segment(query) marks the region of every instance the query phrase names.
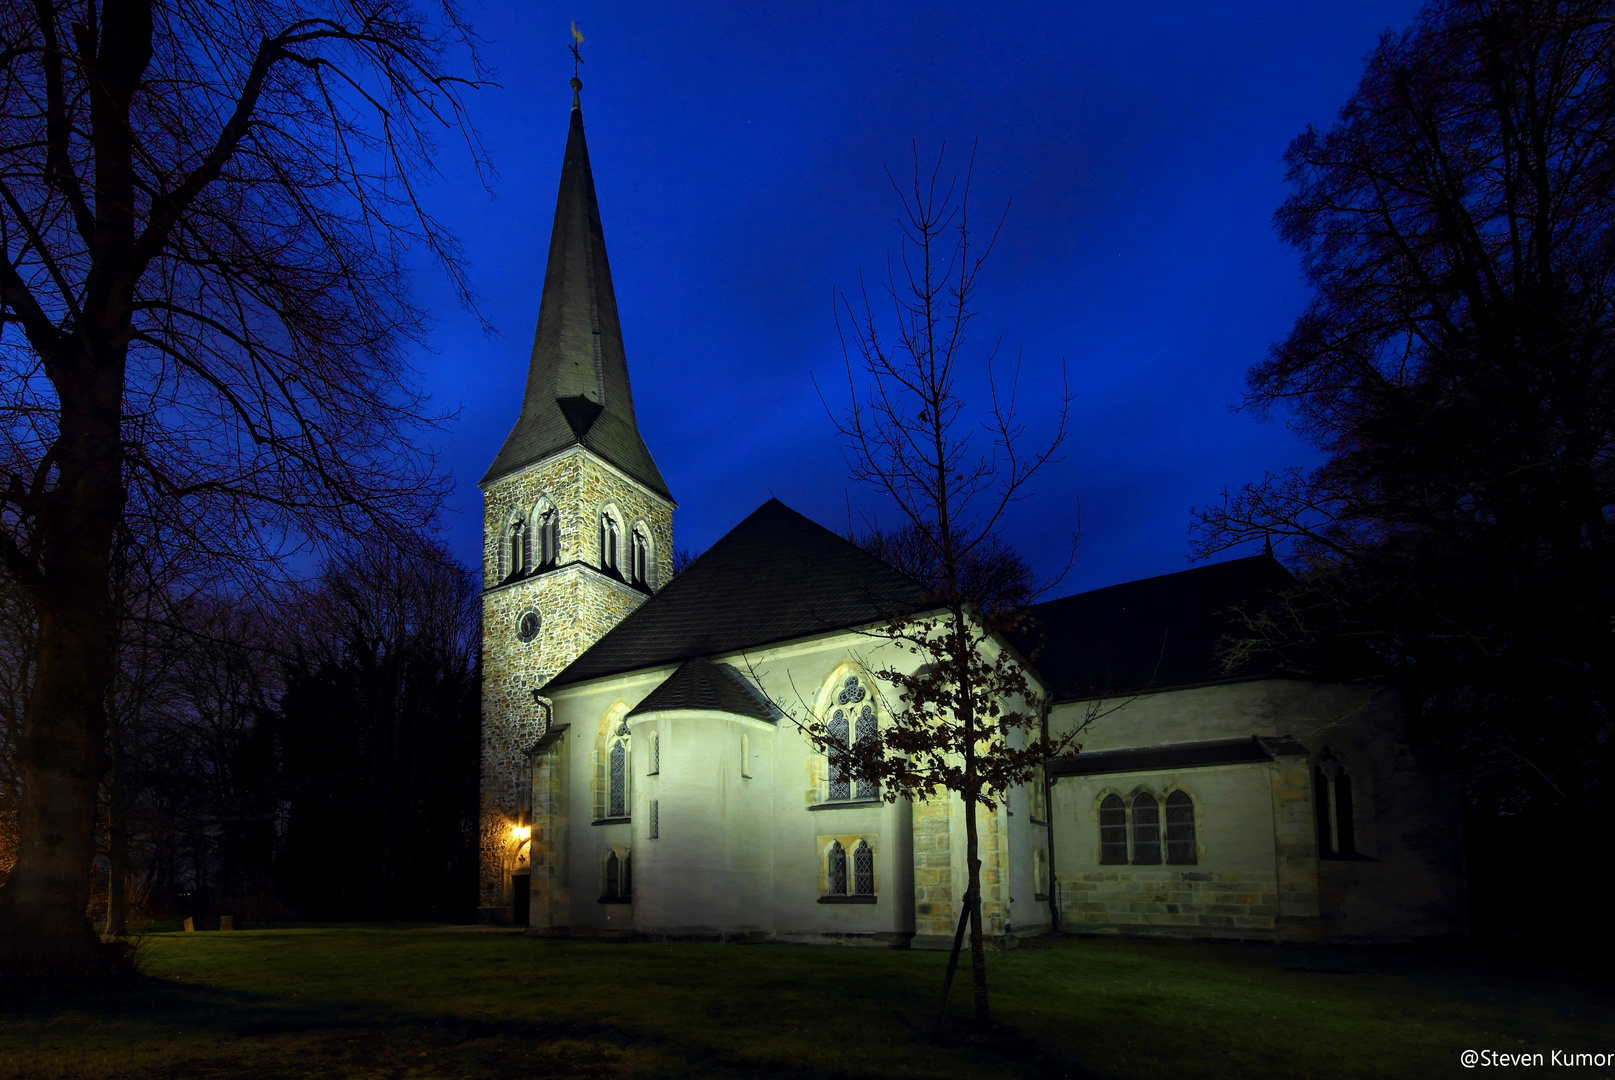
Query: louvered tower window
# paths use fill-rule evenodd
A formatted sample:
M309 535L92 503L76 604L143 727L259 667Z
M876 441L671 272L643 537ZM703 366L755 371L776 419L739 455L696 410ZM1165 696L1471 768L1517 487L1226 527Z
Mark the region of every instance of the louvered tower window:
M538 530L538 557L539 569L552 569L558 564L559 546L558 528L559 514L553 509L549 509L541 515Z

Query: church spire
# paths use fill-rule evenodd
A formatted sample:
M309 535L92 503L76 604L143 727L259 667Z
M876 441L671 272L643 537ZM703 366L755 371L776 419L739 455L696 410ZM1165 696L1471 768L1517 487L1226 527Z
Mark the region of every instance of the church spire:
M582 445L663 497L672 498L637 428L615 298L585 138L579 96L582 83L576 76L571 80L574 96L538 319L521 414L481 483L485 485L572 445Z

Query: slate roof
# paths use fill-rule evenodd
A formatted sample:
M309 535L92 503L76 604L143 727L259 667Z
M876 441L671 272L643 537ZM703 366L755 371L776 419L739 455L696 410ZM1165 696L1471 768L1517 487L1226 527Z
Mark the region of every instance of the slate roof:
M1085 776L1137 772L1151 772L1244 763L1272 761L1274 755L1258 736L1109 751L1084 752L1071 759L1058 759L1047 764L1046 771L1050 776Z
M739 671L727 665L714 664L704 659L688 660L626 715L631 717L639 714L678 709L711 710L746 716L769 722L776 722L777 718L761 693Z
M574 98L535 336L520 416L480 484L484 485L575 444L584 446L667 499L672 497L637 428L619 319L577 93L582 84L574 78Z
M557 675L544 687L544 692L591 679L703 657L720 655L878 621L884 614L924 603L925 591L919 583L773 498L734 528Z
M1010 637L1023 656L1038 652L1034 665L1049 682L1057 702L1271 675L1271 666L1254 665L1232 671L1224 671L1216 656L1219 641L1237 628L1232 609L1255 602L1295 581L1272 556L1260 555L1090 591L1032 606L1032 627Z

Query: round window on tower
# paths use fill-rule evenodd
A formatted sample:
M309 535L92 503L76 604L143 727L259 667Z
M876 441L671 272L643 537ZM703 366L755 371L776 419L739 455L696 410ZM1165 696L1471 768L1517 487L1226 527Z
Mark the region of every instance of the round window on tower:
M541 622L539 614L536 610L528 609L521 614L518 623L518 633L521 641L526 642L532 641L539 633Z

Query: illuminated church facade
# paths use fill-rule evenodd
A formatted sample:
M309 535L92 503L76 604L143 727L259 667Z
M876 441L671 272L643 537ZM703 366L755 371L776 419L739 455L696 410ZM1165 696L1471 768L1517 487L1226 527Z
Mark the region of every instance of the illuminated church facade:
M639 432L575 80L574 98L534 343L519 418L484 478L481 918L551 935L761 940L925 947L950 943L965 892L963 809L957 797L892 801L841 774L793 722L811 713L850 741L882 723L891 691L870 674L914 659L866 630L922 594L913 580L773 499L673 575L673 497ZM1464 933L1467 923L1457 791L1451 779L1410 754L1395 696L1374 687L1312 681L1263 667L1225 672L1214 654L1234 609L1286 583L1285 570L1265 555L1111 587L1037 605L1028 637L989 643L1025 664L1055 731L1083 722L1096 702L1106 704L1075 759L1056 761L979 817L985 930L1001 944L1054 930L1291 940L1401 940Z

